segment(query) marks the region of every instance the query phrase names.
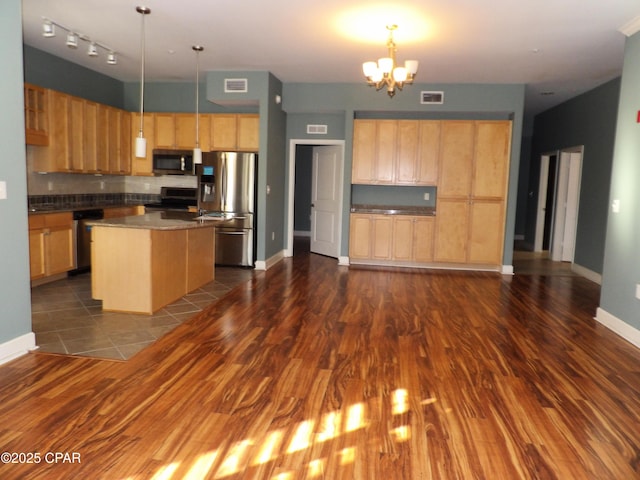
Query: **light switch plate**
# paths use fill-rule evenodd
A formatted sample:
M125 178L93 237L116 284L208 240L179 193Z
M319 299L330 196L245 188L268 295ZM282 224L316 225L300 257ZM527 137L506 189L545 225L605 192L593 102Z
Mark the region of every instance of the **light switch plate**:
M0 181L0 199L7 199L7 188L6 181Z

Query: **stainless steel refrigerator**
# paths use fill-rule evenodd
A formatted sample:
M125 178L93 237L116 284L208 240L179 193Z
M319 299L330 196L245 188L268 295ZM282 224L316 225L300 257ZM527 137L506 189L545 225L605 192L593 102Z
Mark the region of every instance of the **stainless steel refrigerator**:
M229 220L216 228L215 248L216 252L216 264L250 267L254 267L255 237L255 185L257 158L256 153L228 152L208 152L202 154L202 164L195 166L198 180L198 208L201 215L225 217Z

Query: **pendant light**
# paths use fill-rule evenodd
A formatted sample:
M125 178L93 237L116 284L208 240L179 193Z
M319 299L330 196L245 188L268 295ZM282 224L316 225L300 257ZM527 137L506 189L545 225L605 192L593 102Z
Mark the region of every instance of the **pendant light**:
M135 143L135 156L138 158L146 158L146 141L143 130L144 124L144 91L145 69L145 16L151 13L151 10L147 7L139 6L136 7L136 11L141 14L142 21L141 24L141 70L140 93L140 124L139 133Z
M202 152L199 143L199 55L205 48L199 45L195 45L191 47L196 53L196 66L195 99L196 130L195 147L193 153L193 163L194 165L202 163Z

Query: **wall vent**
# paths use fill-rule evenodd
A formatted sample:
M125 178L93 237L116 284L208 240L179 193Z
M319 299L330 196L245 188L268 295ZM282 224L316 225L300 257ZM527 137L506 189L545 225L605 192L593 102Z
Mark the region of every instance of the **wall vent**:
M224 93L248 93L248 80L240 78L228 78L224 80Z
M319 134L326 135L328 131L328 129L327 125L320 125L308 124L306 130L307 134Z
M444 91L421 91L421 104L444 104Z

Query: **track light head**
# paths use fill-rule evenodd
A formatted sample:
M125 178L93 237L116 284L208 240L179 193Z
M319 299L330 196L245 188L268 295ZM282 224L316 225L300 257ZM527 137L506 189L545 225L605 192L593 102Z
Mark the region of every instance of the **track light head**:
M78 37L75 33L71 32L69 32L67 36L66 45L71 48L77 48L78 44Z
M42 35L47 38L50 38L55 36L55 26L51 21L47 20L45 20L42 27Z
M98 54L97 45L93 42L89 44L89 45L87 53L90 56L98 56Z
M117 58L115 52L109 52L108 56L107 57L107 63L110 65L116 65L117 63Z

